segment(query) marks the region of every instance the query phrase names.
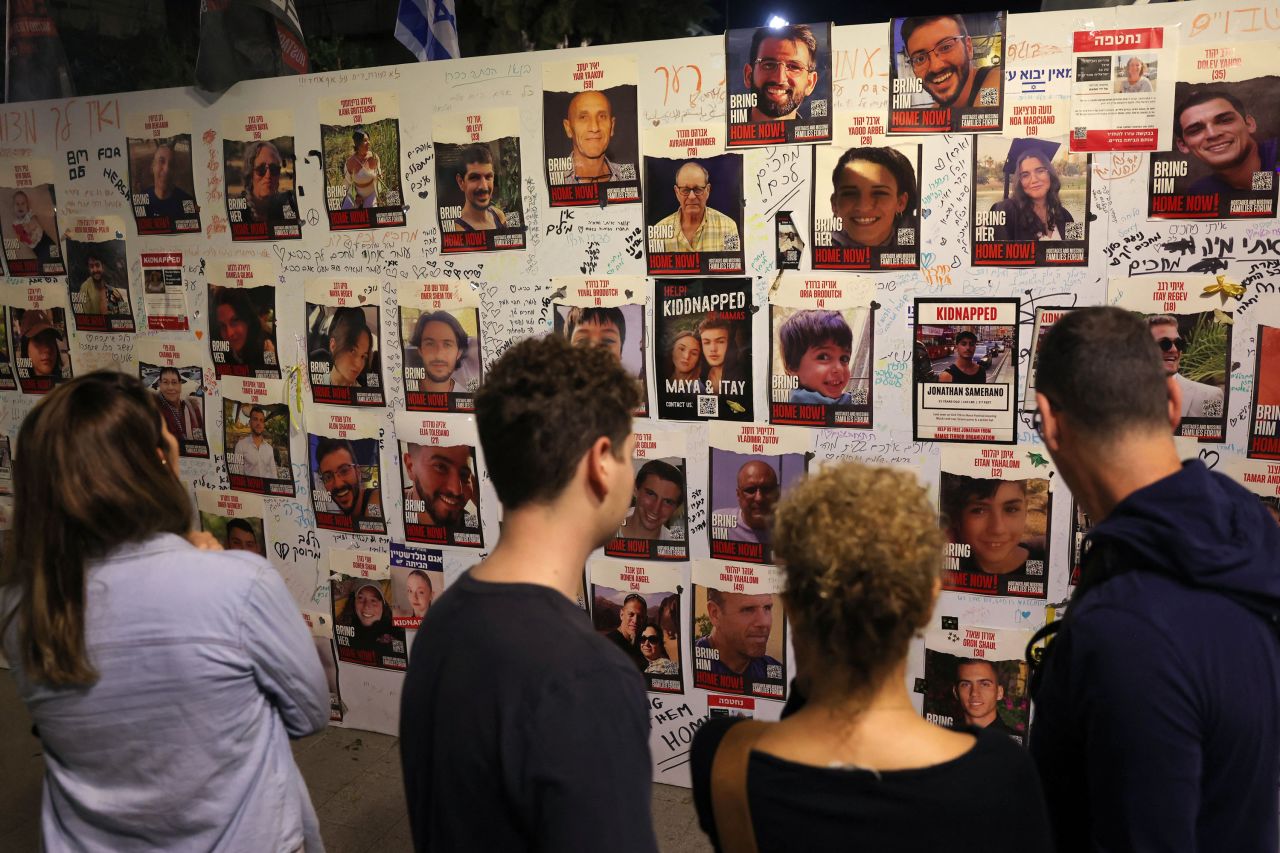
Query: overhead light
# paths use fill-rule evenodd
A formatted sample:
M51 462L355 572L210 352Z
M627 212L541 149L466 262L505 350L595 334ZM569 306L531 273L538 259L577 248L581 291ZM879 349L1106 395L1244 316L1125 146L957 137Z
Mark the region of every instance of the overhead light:
M782 27L788 26L789 22L780 16L775 14L770 17L767 23L767 26L774 29Z

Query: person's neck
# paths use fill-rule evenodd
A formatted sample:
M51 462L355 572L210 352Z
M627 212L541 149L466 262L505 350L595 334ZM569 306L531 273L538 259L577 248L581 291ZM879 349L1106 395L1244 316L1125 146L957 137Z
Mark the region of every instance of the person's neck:
M977 366L972 357L962 356L956 356L956 365L963 369L969 369Z
M1229 185L1236 189L1250 189L1252 185L1252 178L1255 172L1261 171L1261 157L1255 140L1251 139L1251 145L1249 153L1239 164L1218 173Z
M535 504L508 511L504 515L500 539L490 556L471 570L472 577L483 582L502 583L530 583L555 589L575 603L586 561L596 545L588 528L582 524L584 513L581 507L570 507L562 500L547 504Z
M1180 471L1182 464L1171 436L1163 433L1134 434L1130 433L1101 446L1094 444L1076 448L1071 460L1064 460L1074 472L1068 483L1073 495L1095 524L1106 518L1118 504L1135 492Z
M723 376L724 368L723 364L709 367L706 380L708 393L719 393L719 387Z
M981 717L970 717L967 713L963 716L967 725L984 728L994 723L997 719L997 713L994 706L989 713L985 714Z
M572 157L572 162L575 176L580 179L597 180L610 175L607 161L604 155L597 158L588 158L574 150Z
M461 218L470 224L477 227L488 227L491 223L487 213L490 208L476 208L467 203L462 210Z
M436 382L429 380L424 381L422 384L423 391L430 393L448 393L454 391L454 380L450 378L443 382Z
M265 440L265 436L262 434L253 433L251 437L255 446L260 446L263 442Z
M719 652L719 663L735 674L742 674L750 664L751 658L740 652L728 649L718 643L718 638L714 629L709 639L710 645Z
M905 710L916 713L906 688L906 659L904 658L869 689L852 693L831 693L815 692L805 707L820 713L847 719L855 717L860 718L872 713L899 713Z
M706 209L702 208L695 212L681 210L681 223L682 229L687 231L694 230L700 227L705 218Z

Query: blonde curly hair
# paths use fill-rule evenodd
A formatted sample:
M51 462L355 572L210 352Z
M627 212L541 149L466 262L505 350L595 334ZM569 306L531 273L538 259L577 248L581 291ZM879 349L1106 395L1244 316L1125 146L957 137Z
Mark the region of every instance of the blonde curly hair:
M871 687L905 656L912 636L927 624L932 610L934 585L942 565L944 539L934 507L923 488L911 474L889 468L846 462L828 467L791 488L775 510L773 549L785 575L785 596L797 649L823 664L824 678L809 689L854 692Z

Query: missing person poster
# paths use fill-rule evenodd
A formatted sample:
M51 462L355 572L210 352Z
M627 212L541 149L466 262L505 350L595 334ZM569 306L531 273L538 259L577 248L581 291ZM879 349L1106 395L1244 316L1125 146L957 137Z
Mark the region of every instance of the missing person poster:
M1275 218L1277 197L1276 171L1280 142L1280 113L1274 108L1276 87L1280 80L1280 54L1270 42L1186 46L1180 52L1172 118L1173 150L1153 152L1150 158L1148 215L1152 218L1220 219Z
M1028 357L1023 402L1023 411L1035 411L1037 407L1035 381L1040 345L1047 333L1057 321L1075 308L1071 307L1037 306L1035 310L1035 319Z
M1065 137L1070 133L1072 79L1074 64L1072 53L1072 28L1077 24L1074 13L1019 15L1009 19L1007 33L1009 48L1006 53L1004 100L1006 117L1004 132L1005 136L1050 138Z
M588 564L591 587L591 614L595 630L621 650L644 676L649 692L679 694L684 692L681 664L681 571L680 567L628 562L608 559L592 559Z
M434 118L432 133L436 159L437 215L440 226L442 254L491 251L523 250L526 246L526 232L521 171L520 146L521 125L519 112L512 108L477 108L470 112L437 114Z
M1109 284L1109 303L1143 314L1160 349L1166 375L1174 379L1181 394L1181 422L1174 435L1194 437L1203 442L1225 441L1233 327L1232 318L1201 299L1205 286L1214 282L1211 276L1188 277L1144 276L1140 278L1112 279Z
M789 24L728 30L725 35L726 92L728 119L728 148L826 142L832 139L832 115L831 23Z
M13 461L10 436L0 434L0 497L11 497L13 493Z
M1003 136L978 136L974 144L971 201L972 262L974 266L1087 266L1090 211L1090 155L1071 152L1065 138L1011 138Z
M655 376L658 386L658 413L660 418L682 420L719 419L750 422L754 419L752 375L752 282L750 278L730 279L694 279L690 280L657 279L655 283Z
M645 278L640 276L618 276L607 278L553 278L553 330L576 346L596 346L606 348L639 384L642 401L632 413L639 417L648 416L648 386L645 367L647 362L645 316L645 301L648 288Z
M721 693L745 695L785 701L788 676L785 660L786 626L781 596L784 581L782 571L775 566L749 565L716 561L695 561L692 566L693 610L691 622L694 687Z
M580 61L543 63L543 117L545 164L551 207L574 206L603 206L639 202L641 197L639 174L639 150L637 116L637 65L635 56L600 56Z
M709 531L711 557L718 559L757 563L772 563L772 521L774 509L782 495L805 475L812 445L812 433L801 429L748 424L712 423L710 427L710 503L712 510Z
M468 416L395 412L395 426L399 444L405 535L409 542L480 549L484 544L480 509L480 484L482 473L478 466L478 437L473 417Z
M635 472L632 505L615 538L604 547L608 556L634 560L682 561L689 558L686 434L682 431L658 429L654 422L639 420L634 422L635 447L632 462Z
M345 230L404 226L406 221L401 189L401 153L398 94L386 92L371 92L362 95L322 100L319 105L326 205L329 227L333 230Z
M1280 311L1273 311L1267 323L1258 323L1255 347L1256 354L1255 361L1253 395L1248 423L1248 441L1247 454L1249 458L1280 461L1280 439L1277 435L1277 425L1280 421Z
M123 220L115 216L70 218L65 238L67 277L73 314L77 331L131 333L136 331L129 291L129 272L125 246Z
M211 356L217 376L247 376L257 378L281 378L276 347L276 276L266 262L258 260L239 260L227 261L211 260L206 262L209 297L209 323Z
M920 210L921 144L913 141L886 139L869 131L882 131L882 124L848 126L842 123L837 145L816 147L813 154L812 235L814 270L873 270L918 269L920 261ZM854 135L858 129L869 132Z
M0 163L0 243L9 277L62 276L66 271L60 243L53 166L49 160L31 158L1 158Z
M392 542L389 556L391 585L393 596L392 622L395 627L416 630L436 598L445 591L443 553L439 551L414 548Z
M224 433L224 449L230 489L272 496L294 497L295 493L289 446L290 422L289 406L285 403L284 383L278 379L226 376L221 379Z
M918 356L915 367L913 425L915 440L1003 443L1015 442L1019 300L1015 298L963 299L917 298L915 304L914 346Z
M0 303L0 390L15 390L17 386L14 370L14 350L10 344L8 307ZM4 455L7 462L8 459L8 438L4 436ZM1 490L0 494L7 494Z
M377 279L370 277L354 277L342 279L320 278L308 280L305 286L309 381L314 402L334 405L385 406L385 396L381 375L381 361L379 309L381 285Z
M662 125L646 131L644 161L646 193L644 201L647 267L648 275L721 275L742 274L745 269L742 238L744 217L744 178L742 154L725 154L724 127L708 125Z
M318 656L325 673L328 687L330 707L329 716L330 721L339 722L343 720L345 708L341 698L337 670L337 660L334 648L334 636L331 610L327 609L323 612L303 610L302 616L311 632Z
M1256 495L1267 508L1273 519L1280 524L1280 463L1270 461L1263 459L1250 459L1234 454L1224 454L1218 469Z
M189 317L183 273L181 252L142 252L140 257L143 274L143 306L148 329L156 331L186 331L189 327Z
M948 538L942 581L944 590L989 595L1044 599L1047 593L1053 467L1042 444L1013 446L985 445L944 445L941 451L940 522Z
M474 412L474 395L483 377L482 344L479 317L480 302L477 293L468 285L455 280L409 280L400 283L398 293L400 335L403 352L403 379L408 411Z
M201 224L193 174L193 154L190 115L177 109L127 115L124 120L129 168L130 198L138 235L158 235L201 232Z
M947 728L957 729L980 728L1003 733L1021 745L1025 743L1031 705L1027 689L1029 668L1023 657L1033 632L1001 628L989 628L961 624L953 617L942 617L942 624L958 626L931 629L925 633L924 679L917 681L917 692L923 693L923 714L926 720Z
M203 349L191 341L172 341L151 337L140 337L135 342L134 351L142 384L153 392L156 404L171 435L177 440L181 457L209 458L210 453L206 434L205 383L206 371Z
M979 12L962 14L929 15L890 19L890 86L889 133L960 133L999 132L1003 126L1002 99L1006 16L1004 12Z
M1072 545L1070 571L1068 582L1069 586L1078 586L1080 579L1083 559L1088 549L1086 537L1093 527L1092 519L1073 498L1071 516L1071 541Z
M787 425L872 428L875 283L868 278L839 273L811 274L785 271L770 293L770 423Z
M1072 103L1070 149L1077 152L1118 151L1162 151L1172 148L1170 133L1176 72L1177 33L1175 28L1151 27L1147 28L1080 30L1073 34L1073 54L1075 61Z
M225 550L247 551L266 558L267 539L265 529L264 503L261 496L220 491L208 489L196 489L196 499L201 529L213 535Z
M308 454L312 501L317 528L364 534L385 534L387 530L382 498L382 470L379 453L381 419L371 412L333 409L314 405L306 412Z
M407 666L407 646L404 628L396 627L393 622L392 583L389 577L371 578L333 574L330 579L334 632L339 661L376 668L403 671ZM370 559L381 558L385 565L386 555L369 555Z
M226 203L232 241L246 241L301 239L302 232L295 190L297 180L293 117L288 111L260 111L225 116L223 123L223 157Z
M42 395L52 390L54 386L73 377L72 363L68 345L68 313L65 307L65 290L59 285L28 285L5 288L0 297L9 303L7 314L9 350L12 355L19 387L24 394Z

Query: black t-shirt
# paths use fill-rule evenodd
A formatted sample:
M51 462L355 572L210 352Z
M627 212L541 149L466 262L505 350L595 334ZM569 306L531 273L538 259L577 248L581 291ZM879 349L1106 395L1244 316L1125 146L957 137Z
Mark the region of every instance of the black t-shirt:
M942 371L952 376L952 382L959 384L983 384L987 382L987 367L981 364L977 364L978 370L971 374L967 374L960 368L956 361Z
M400 744L408 809L417 851L566 851L608 848L623 853L656 851L650 811L651 775L644 680L630 661L592 629L583 612L556 590L534 584L481 583L466 573L429 609L414 643L402 694Z
M748 800L759 851L814 851L845 850L908 853L1049 853L1053 850L1039 779L1027 753L1004 734L968 728L978 739L973 749L954 760L924 768L880 772L858 769L812 767L754 750L750 755L747 780ZM711 762L725 732L738 719L711 719L697 731L692 747L691 766L695 804L701 826L719 850L710 793Z

